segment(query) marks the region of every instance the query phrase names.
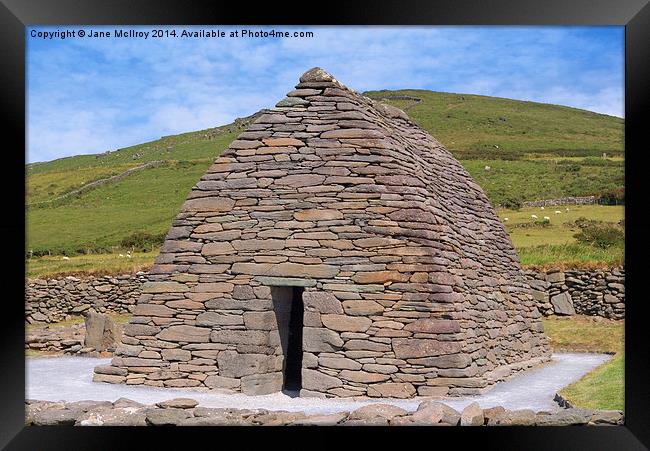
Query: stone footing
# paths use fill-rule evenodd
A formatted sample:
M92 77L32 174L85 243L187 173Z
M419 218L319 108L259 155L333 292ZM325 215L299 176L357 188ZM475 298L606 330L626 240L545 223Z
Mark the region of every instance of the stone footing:
M307 414L302 412L274 411L258 409L208 408L199 406L196 400L185 398L178 398L151 405L145 405L122 397L113 403L106 401L83 401L66 403L30 400L26 401L26 425L127 426L154 426L165 425L188 426L230 426L234 425L293 426L375 425L380 426L506 426L510 425L541 426L582 425L620 425L624 423L623 411L611 410L597 410L570 408L552 412L536 412L532 410L508 410L502 407L483 409L475 402L459 412L441 403L433 401L423 401L414 412L389 404L372 404L354 410L327 414Z

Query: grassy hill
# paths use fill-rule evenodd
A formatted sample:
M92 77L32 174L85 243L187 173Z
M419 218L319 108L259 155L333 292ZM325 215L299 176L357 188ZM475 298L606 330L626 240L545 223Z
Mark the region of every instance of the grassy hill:
M569 107L485 96L435 92L423 90L401 90L397 91L369 91L364 94L372 98L384 101L404 110L416 122L441 142L460 160L473 159L529 159L554 157L600 157L604 151L613 156L622 157L624 119Z
M410 117L450 149L483 188L495 205L569 195L588 195L623 187L623 119L566 107L480 96L415 90L366 92L368 96L393 104L405 110ZM187 194L210 164L247 125L249 117L224 126L167 137L119 150L95 155L83 155L27 165L27 255L68 254L116 251L134 234L141 233L140 240L154 249L161 240ZM133 173L119 180L77 193L78 189L92 182L120 174L126 170L154 161L163 163Z

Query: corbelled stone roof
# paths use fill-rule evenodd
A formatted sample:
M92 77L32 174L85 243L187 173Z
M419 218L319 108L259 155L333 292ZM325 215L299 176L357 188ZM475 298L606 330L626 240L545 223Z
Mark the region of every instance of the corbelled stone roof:
M99 380L174 387L193 386L224 388L251 394L281 390L284 351L271 286L303 286L304 309L302 395L377 396L451 395L477 392L509 374L549 358L549 348L537 310L508 235L480 187L444 147L397 108L376 102L351 90L319 67L307 71L293 90L272 109L267 110L238 137L193 188L169 232L132 319L125 329L125 344L109 369L97 370Z

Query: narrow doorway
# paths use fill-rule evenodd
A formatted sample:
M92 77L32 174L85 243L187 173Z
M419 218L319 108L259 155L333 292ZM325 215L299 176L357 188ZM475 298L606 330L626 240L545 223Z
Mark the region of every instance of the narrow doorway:
M303 347L302 343L303 335L303 325L304 307L302 297L303 287L286 287L272 287L271 291L274 308L278 326L282 351L284 356L283 369L283 391L297 397L302 385L302 363Z

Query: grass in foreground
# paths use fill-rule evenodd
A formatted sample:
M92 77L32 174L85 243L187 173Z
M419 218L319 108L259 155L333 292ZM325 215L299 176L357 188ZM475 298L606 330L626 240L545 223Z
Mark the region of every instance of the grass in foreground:
M583 377L583 378L560 391L561 395L568 399L571 404L577 407L597 409L618 410L624 410L624 353L619 353L609 361Z
M594 317L576 315L569 318L548 318L544 320L545 331L551 341L552 348L556 351L589 352L600 352L617 353L611 360L592 371L576 382L561 390L560 394L569 400L573 406L586 408L623 410L624 406L624 322L607 320Z

